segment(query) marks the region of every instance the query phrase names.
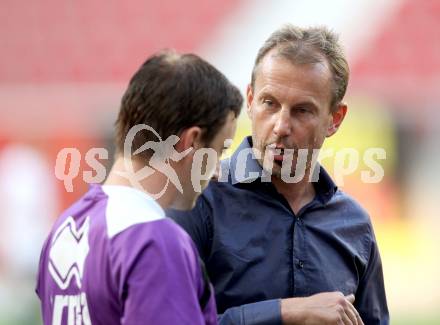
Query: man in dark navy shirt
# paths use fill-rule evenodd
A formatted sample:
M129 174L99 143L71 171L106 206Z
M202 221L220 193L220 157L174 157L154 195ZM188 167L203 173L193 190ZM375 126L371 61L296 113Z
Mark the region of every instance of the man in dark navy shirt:
M170 215L190 234L197 246L215 288L220 324L389 324L389 319L384 287L380 256L369 216L356 201L338 189L324 169L314 162L316 150L322 147L325 138L335 134L347 113L347 106L342 102L348 82L349 68L336 35L324 28L311 28L303 29L288 25L273 33L259 51L247 91L248 114L252 122L252 137L247 137L230 159L223 161L219 181L212 181L198 200L195 208L190 212L168 211Z

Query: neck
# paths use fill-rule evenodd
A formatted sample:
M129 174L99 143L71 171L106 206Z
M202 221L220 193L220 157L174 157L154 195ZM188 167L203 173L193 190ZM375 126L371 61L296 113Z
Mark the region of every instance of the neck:
M164 209L171 207L176 200L177 192L176 188L171 184L168 185L164 193L159 197L155 199L154 195L160 192L165 186L167 181L167 177L161 173L156 171L144 178L139 180L138 182L131 182L127 176L120 175L128 173L125 165L132 166L133 174L141 170L145 165L136 160L129 159L125 159L122 157L118 157L113 165L108 177L104 183L104 185L115 185L126 186L138 189L142 191L154 199Z
M296 214L307 204L312 201L315 196L315 190L313 184L309 180L308 176L303 178L300 182L296 183L287 183L283 181L280 177L272 176L272 182L278 192L284 196L288 202L293 212Z

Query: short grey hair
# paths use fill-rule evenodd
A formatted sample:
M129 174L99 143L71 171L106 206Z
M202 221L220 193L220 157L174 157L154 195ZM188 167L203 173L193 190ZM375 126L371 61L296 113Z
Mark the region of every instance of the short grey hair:
M252 72L251 83L252 89L255 85L256 73L260 63L269 51L277 49L279 55L296 65L320 63L326 60L331 71L333 81L331 102L330 106L333 110L336 105L341 102L345 95L348 83L349 75L349 66L343 49L339 41L338 35L324 26L302 28L290 24L286 24L271 34L260 49L257 55Z

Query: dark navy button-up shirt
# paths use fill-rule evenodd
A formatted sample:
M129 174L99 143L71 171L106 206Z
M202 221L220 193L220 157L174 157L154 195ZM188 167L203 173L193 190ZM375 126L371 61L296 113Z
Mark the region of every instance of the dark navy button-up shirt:
M316 195L313 201L294 214L287 201L276 189L272 183L263 181L261 167L251 152L251 138L247 137L231 158L222 162L222 177L218 182L212 181L199 198L194 209L190 211L169 210L167 214L183 227L193 239L205 264L215 289L218 311L223 314L219 318L220 324L281 324L280 298L309 296L320 292L339 291L346 295L353 293L356 299L354 304L365 324L389 324L389 319L380 256L369 216L356 201L338 189L324 169L320 168L318 181L314 183ZM244 160L238 157L240 150L248 150L247 160L244 166L237 165Z

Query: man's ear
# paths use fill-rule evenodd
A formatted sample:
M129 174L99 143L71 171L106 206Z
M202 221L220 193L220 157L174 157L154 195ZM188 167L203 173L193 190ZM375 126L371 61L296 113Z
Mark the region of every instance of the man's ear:
M203 132L201 128L197 126L194 126L184 130L181 132L179 141L177 142L175 147L178 152L182 152L188 149L189 148L197 149L201 148L203 144L202 141L202 134Z
M251 84L248 84L247 89L246 95L247 99L247 113L249 118L251 118L251 108L253 100L253 89Z
M336 133L343 121L347 112L348 108L346 104L342 102L338 104L337 103L337 108L333 111L331 113L331 119L329 127L328 126L326 137L329 137Z

